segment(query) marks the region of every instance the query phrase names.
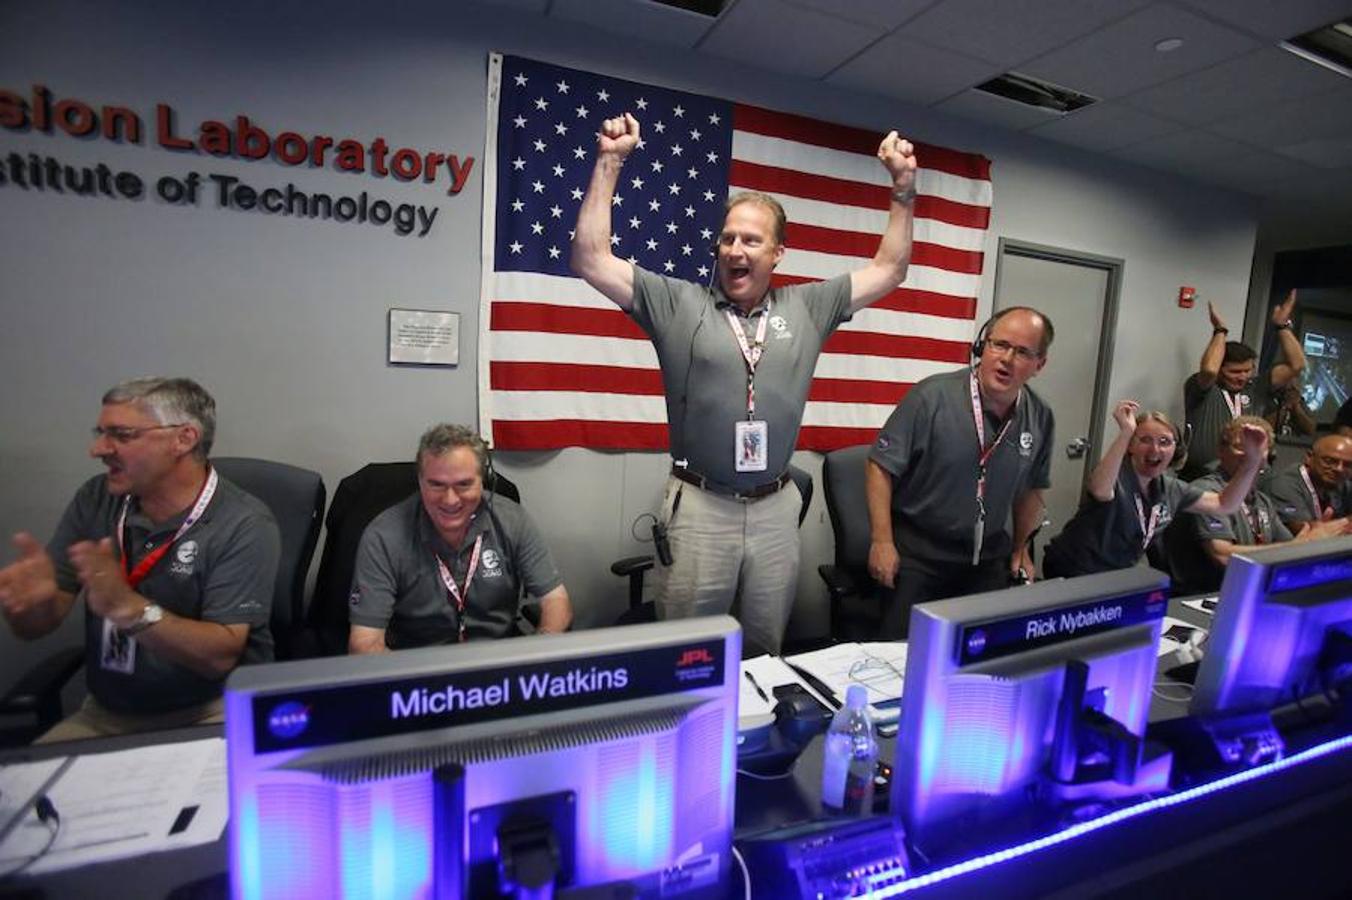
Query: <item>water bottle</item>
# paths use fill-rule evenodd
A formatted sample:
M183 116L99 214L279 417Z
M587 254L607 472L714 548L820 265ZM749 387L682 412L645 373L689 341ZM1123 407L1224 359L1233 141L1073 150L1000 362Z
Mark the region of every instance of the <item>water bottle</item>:
M860 683L848 687L845 706L837 711L826 734L823 764L822 807L826 814L863 817L872 815L875 766L877 761L877 745L868 703L867 689Z

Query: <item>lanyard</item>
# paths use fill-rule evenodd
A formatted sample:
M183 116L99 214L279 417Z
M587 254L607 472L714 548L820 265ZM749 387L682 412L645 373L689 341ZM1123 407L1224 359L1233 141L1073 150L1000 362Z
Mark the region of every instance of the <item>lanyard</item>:
M1260 508L1255 497L1255 503L1251 506L1246 502L1241 504L1241 510L1248 521L1252 530L1255 544L1259 545L1267 543L1267 538L1265 533L1268 522L1268 515L1266 510Z
M476 538L466 575L463 590L458 588L448 567L439 554L434 554L441 579L456 607L458 615L458 640L463 643L466 639L465 600L479 561L484 536L481 532Z
M1222 388L1221 393L1224 400L1233 417L1237 418L1243 414L1243 405L1240 392L1233 395L1229 392Z
M1314 520L1318 521L1322 518L1323 510L1322 502L1317 491L1314 486L1311 479L1306 465L1301 465L1299 469L1302 479L1310 494L1314 505Z
M977 514L974 530L974 544L972 565L979 565L983 542L986 513L984 498L988 462L1014 421L1022 395L1021 388L1016 398L1014 407L989 447L985 447L984 413L982 408L975 368L970 372L969 381L974 422L978 444L979 457L977 467L976 496Z
M1148 522L1145 514L1141 494L1135 494L1135 502L1137 515L1143 534L1142 551L1147 550L1153 538L1154 533L1158 525L1162 507L1161 503L1152 504L1151 512Z
M753 345L748 343L744 328L735 314L729 309L723 310L737 341L747 368L747 420L754 419L755 406L754 385L755 370L764 352L766 332L773 301L767 299L765 308L761 315Z
M125 529L131 498L129 494L123 501L117 527L117 535L120 554L122 558L124 575L129 586L135 590L153 568L176 542L198 521L207 508L216 490L219 478L214 468L209 470L207 478L188 516L179 527L173 538L161 544L145 556L132 569L126 544Z

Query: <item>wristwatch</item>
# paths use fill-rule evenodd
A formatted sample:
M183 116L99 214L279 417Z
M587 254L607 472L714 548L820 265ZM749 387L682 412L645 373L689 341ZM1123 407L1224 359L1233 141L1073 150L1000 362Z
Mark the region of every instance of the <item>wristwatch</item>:
M162 607L154 603L148 603L143 609L138 619L128 626L120 629L121 633L127 636L134 636L163 620L164 611Z
M1292 328L1292 320L1287 320L1287 321L1280 323L1275 324L1274 327L1277 330L1287 330Z

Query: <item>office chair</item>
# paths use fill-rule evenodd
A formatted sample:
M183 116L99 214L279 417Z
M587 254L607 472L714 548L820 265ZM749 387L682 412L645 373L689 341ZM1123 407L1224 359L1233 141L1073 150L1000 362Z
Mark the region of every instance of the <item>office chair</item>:
M655 557L650 554L621 558L610 566L611 573L628 579L628 605L615 624L631 624L656 621L655 603L643 601L645 573L655 566ZM814 491L813 479L809 473L791 464L788 471L802 498L798 521L800 528L806 517Z
M319 473L282 463L246 457L213 458L212 463L222 476L266 504L277 522L281 539L281 551L275 584L270 623L277 660L306 655L307 644L298 633L303 617L304 585L318 536L326 495L325 486ZM0 731L0 744L9 745L29 742L65 718L60 694L84 663L84 648L76 646L64 648L32 667L0 700L0 716L32 717L30 723Z
M303 637L305 585L322 523L327 492L321 476L316 472L282 463L247 457L224 457L212 459L212 464L222 476L264 503L272 513L279 529L281 548L270 621L275 657L279 661L310 656L309 642Z
M865 481L865 464L872 445L856 445L827 453L823 465L824 497L835 540L835 563L819 565L818 570L827 587L830 598L831 637L839 641L876 640L880 632L883 601L887 590L869 575L867 565L871 537L867 512Z
M307 619L316 655L342 655L347 653L349 633L348 602L358 546L363 532L376 516L418 490L417 465L411 462L371 463L341 480L335 492L325 521L327 532ZM515 484L500 473L490 470L485 487L497 495L520 503L520 494ZM533 604L523 609L522 614L532 625L538 624L538 606Z

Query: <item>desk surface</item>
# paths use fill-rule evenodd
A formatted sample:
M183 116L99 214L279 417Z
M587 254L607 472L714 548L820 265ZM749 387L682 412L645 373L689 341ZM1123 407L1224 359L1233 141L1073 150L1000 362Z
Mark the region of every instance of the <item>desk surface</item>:
M1177 869L1223 870L1237 887L1254 887L1278 875L1290 882L1292 862L1272 855L1278 851L1295 854L1303 883L1319 874L1326 895L1331 885L1352 884L1352 875L1341 866L1327 870L1312 864L1315 856L1342 861L1337 850L1321 853L1331 834L1346 843L1352 827L1352 751L1312 765L1185 808L1152 813L1074 848L1009 863L1002 876L978 872L925 889L926 896L1025 895L1059 892L1063 896L1113 895L1131 887L1125 898L1153 879L1156 887L1171 890ZM226 897L227 837L212 844L49 874L0 886L0 898L129 897L215 898ZM804 752L785 776L767 781L738 775L737 818L739 834L817 817L820 780L821 739ZM220 736L222 726L204 726L167 732L37 746L0 754L0 762L15 762ZM1156 697L1152 703L1151 720L1185 714L1187 703ZM1209 617L1171 602L1171 616L1209 628ZM882 739L879 749L885 759L892 755L894 740ZM1132 852L1115 851L1130 843Z

